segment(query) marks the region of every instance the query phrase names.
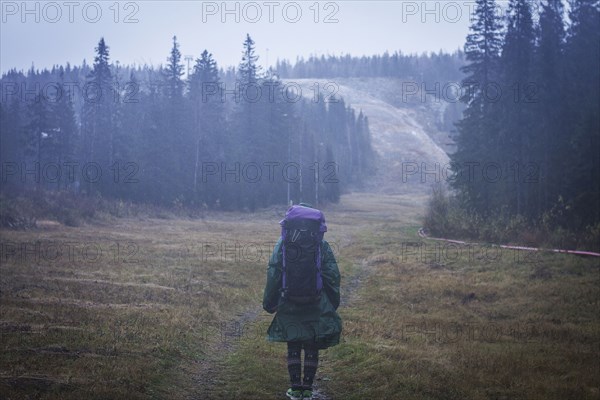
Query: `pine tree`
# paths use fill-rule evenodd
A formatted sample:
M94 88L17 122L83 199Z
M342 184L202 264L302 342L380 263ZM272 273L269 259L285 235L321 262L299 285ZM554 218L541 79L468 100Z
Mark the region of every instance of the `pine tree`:
M552 205L561 195L562 189L565 185L564 162L564 156L560 155L564 149L569 147L568 139L565 133L563 102L564 98L564 59L565 31L563 19L564 11L562 0L548 0L542 6L539 22L539 37L535 60L536 90L536 117L535 142L537 143L534 162L539 166L540 189L538 194L536 215L540 215Z
M498 87L499 65L499 59L502 42L501 37L501 24L496 14L497 4L492 0L477 0L474 19L464 49L468 64L461 69L467 76L462 82L463 95L461 99L467 106L462 120L457 123L457 150L451 157L455 177L452 181L453 186L459 190L466 207L472 208L483 213L487 211L490 197L488 185L469 173L472 164L497 155L497 140L493 123L494 103L497 94L494 88Z
M40 188L43 181L42 172L51 155L51 149L50 142L52 141L51 130L53 129L51 109L48 102L40 92L36 97L28 102L27 107L27 116L28 122L25 127L25 155L30 157L27 163L28 169L37 171L36 175L30 175L31 179L27 179L26 184L31 182L36 189Z
M531 205L529 201L529 195L536 184L535 180L526 175L532 164L531 156L533 143L532 132L535 125L533 107L535 99L530 97L530 87L533 81L537 87L537 80L533 76L533 60L535 48L535 36L529 0L511 0L509 6L508 23L505 41L502 51L502 73L501 78L502 96L500 101L502 110L502 124L500 130L500 144L504 154L503 161L508 163L507 170L514 171L507 181L508 186L504 187L496 185L502 189L496 192L496 198L501 199L517 214L532 216Z
M169 182L169 191L172 195L172 200L189 201L193 196L193 167L195 159L195 141L190 128L191 117L184 100L184 88L185 84L182 78L184 74L184 66L181 60L181 54L176 36L173 36L173 44L167 64L162 72L164 82L163 101L164 110L161 130L164 136L161 141L164 146L164 154L160 162L160 167L163 173L170 177Z
M321 182L324 187L324 197L327 201L335 203L339 202L340 198L340 186L339 184L340 180L338 172L339 168L335 160L333 152L330 146L327 146L325 153L325 161L322 167L319 166L323 172Z
M368 117L364 116L362 109L359 113L357 120L357 135L359 155L359 175L363 178L368 174L372 174L374 171L374 154L371 143Z
M178 101L183 97L184 81L181 79L184 74L184 66L181 60L181 53L179 49L179 44L175 35L172 39L173 41L173 46L170 55L167 60L168 62L163 72L166 85L165 86L165 95L169 101Z
M265 96L263 105L268 113L263 117L267 124L264 128L264 153L262 157L262 162L281 162L282 169L288 163L296 163L299 167L299 177L287 177L298 182L290 182L289 186L291 199L298 203L303 192L302 183L305 166L310 160L310 154L307 154L303 145L305 132L302 122L300 111L296 104L283 100L284 95L279 95L282 91L283 83L274 77L263 82L263 90L265 94L272 90L273 97ZM276 184L280 185L281 189L274 188L273 184L261 185L261 190L265 192L265 203L280 203L287 200L287 194L288 182L283 182L281 177L277 177ZM288 93L288 98L293 97Z
M261 77L261 67L257 63L259 57L255 53L255 43L252 39L248 33L243 44L243 53L242 60L238 68L238 71L241 85L255 84Z
M598 223L600 219L600 150L600 79L600 15L600 6L596 0L572 0L570 4L569 17L571 21L568 31L565 55L567 89L565 95L567 105L566 114L565 132L569 137L568 154L561 153L566 160L565 172L569 177L564 191L566 203L572 208L572 224L576 229L580 229L591 223Z
M129 72L129 78L127 82L117 84L121 90L120 97L121 101L116 106L115 120L116 140L116 170L111 171L117 176L118 185L116 193L119 197L134 199L139 195L140 187L141 162L144 156L142 151L144 141L147 137L148 131L143 123L146 113L150 112L146 95L141 89L141 84L132 68ZM156 145L160 145L159 141Z
M225 152L228 145L227 130L225 126L225 110L222 98L222 88L217 64L212 55L205 49L196 61L193 71L188 80L190 101L192 106L194 122L195 148L194 178L193 185L196 200L204 202L212 206L222 196L222 186L216 182L203 182L201 161L215 162L220 166L225 160Z
M268 157L265 150L265 141L263 133L266 128L267 121L263 117L266 113L269 106L263 93L260 72L260 67L257 63L259 57L255 55L254 42L248 34L243 44L243 55L238 70L238 81L236 87L240 94L234 117L233 129L239 136L233 139L237 145L234 151L236 155L231 158L239 162L242 167L251 163L260 163ZM241 184L242 190L237 192L235 198L238 208L243 207L242 200L240 194L244 195L246 202L245 206L254 209L257 205L260 194L258 185L252 184Z
M14 97L10 102L0 102L0 161L4 168L8 168L9 163L16 167L22 161L23 155L23 139L24 135L23 128L23 113L20 100ZM16 175L6 176L6 179L0 179L0 193L9 187L18 186L20 177Z
M105 176L113 162L113 120L112 115L114 98L113 83L113 78L109 63L109 48L102 37L96 49L96 54L93 67L87 78L87 93L84 98L83 123L83 159L98 166ZM107 179L96 181L92 175L84 178L88 193L95 191L108 192Z
M61 168L65 168L64 162L76 162L79 139L78 128L72 100L65 89L64 80L64 72L60 74L61 81L59 85L60 96L55 104L53 104L52 111L54 115L55 125L54 133L56 136L56 145L54 157ZM57 188L61 190L61 180L63 183L62 188L67 189L69 185L74 183L75 176L70 176L66 173L63 173L59 182L57 182Z
M164 121L165 117L164 100L158 87L151 85L147 94L142 94L141 102L146 109L143 114L143 118L139 123L141 127L140 131L139 146L137 152L140 161L138 191L135 197L140 201L148 200L155 204L170 205L179 193L174 192L172 180L173 176L170 170L173 162L171 156L172 150L167 147L169 144Z

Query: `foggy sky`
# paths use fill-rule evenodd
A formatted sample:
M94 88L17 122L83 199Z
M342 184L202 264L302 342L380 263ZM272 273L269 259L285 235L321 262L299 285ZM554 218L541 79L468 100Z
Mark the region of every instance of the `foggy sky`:
M85 1L27 2L24 8L21 1L1 1L0 54L0 71L5 72L11 68L27 70L34 63L36 68L50 67L54 64L80 64L84 58L91 64L99 37L104 36L109 47L112 61L118 60L122 64L164 64L171 48L173 35L177 35L182 54L196 57L205 49L213 53L220 67L238 64L241 58L242 43L247 32L255 40L261 65L272 64L279 58L294 61L297 56L332 54L372 55L399 50L405 53L446 50L450 52L462 47L468 31L470 13L474 6L474 1L351 1L326 2L300 1L215 2L197 1L151 1L119 2L117 8L114 1Z

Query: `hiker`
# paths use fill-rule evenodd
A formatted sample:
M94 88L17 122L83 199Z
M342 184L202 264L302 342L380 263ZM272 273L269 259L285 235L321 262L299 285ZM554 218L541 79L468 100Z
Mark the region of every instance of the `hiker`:
M268 330L268 340L278 342L287 342L287 362L291 385L286 394L292 400L312 399L313 382L318 364L318 351L339 344L342 322L336 311L340 302L340 274L333 252L323 236L327 229L323 213L304 202L289 208L284 219L279 223L282 227L282 235L276 244L268 265L266 285L263 300L263 307L267 312L276 314ZM301 378L301 350L304 349L304 379Z

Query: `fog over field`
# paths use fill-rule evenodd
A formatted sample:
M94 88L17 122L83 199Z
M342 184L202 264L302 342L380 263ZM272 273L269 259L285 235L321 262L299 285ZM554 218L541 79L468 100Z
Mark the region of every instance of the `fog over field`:
M236 2L183 1L45 2L0 1L0 398L14 399L600 399L600 46L600 3L596 0L549 0Z

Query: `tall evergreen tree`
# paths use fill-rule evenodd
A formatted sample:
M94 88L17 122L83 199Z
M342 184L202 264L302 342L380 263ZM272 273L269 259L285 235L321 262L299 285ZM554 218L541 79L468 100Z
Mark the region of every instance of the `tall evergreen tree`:
M167 64L162 71L164 82L163 100L164 118L161 122L161 129L163 133L162 143L164 143L164 154L161 158L160 165L163 174L169 176L170 188L174 200L179 197L180 202L184 198L190 199L193 195L193 167L195 159L194 139L191 133L189 112L186 108L187 104L184 100L184 66L181 59L181 54L176 36L173 36L173 43Z
M239 157L233 157L243 166L252 163L260 164L266 155L263 135L266 121L261 117L265 112L268 105L262 92L260 67L257 63L258 57L255 53L255 43L248 34L243 44L242 59L238 68L238 79L235 90L240 94L233 128L239 136L236 140L239 147L237 148ZM257 204L259 194L257 185L243 185L246 204L250 209L254 209ZM243 207L240 196L236 198L239 207Z
M15 167L22 161L23 153L24 134L23 129L23 113L21 103L19 99L15 98L8 102L0 102L0 161L4 167L8 169L10 164ZM20 177L12 174L10 177L6 174L6 179L0 179L0 191L3 192L5 188L18 186Z
M149 132L143 124L145 113L150 112L146 96L141 90L141 84L135 73L133 69L129 73L129 78L126 82L122 82L118 79L116 85L120 90L119 96L120 100L115 106L115 139L117 150L114 155L116 164L112 172L118 184L116 188L117 195L128 198L135 198L140 182L140 170L144 154L142 150L144 142L147 138Z
M327 146L325 153L325 161L322 168L323 172L321 180L324 187L324 197L326 201L335 203L339 202L340 196L340 189L339 166L336 162L331 146Z
M525 175L532 162L530 157L533 144L532 132L535 124L534 120L533 103L537 100L532 97L529 89L533 82L536 87L538 80L533 77L533 61L535 41L534 30L530 4L528 0L511 0L509 4L508 23L505 41L502 51L502 66L501 85L502 89L501 108L500 143L504 156L502 161L508 164L507 170L515 171L508 177L507 186L500 186L501 191L496 191L496 196L501 196L515 214L531 215L529 194L536 182Z
M495 0L477 0L474 18L464 49L468 64L461 69L468 76L462 81L463 95L460 100L467 105L463 118L457 125L457 150L451 157L455 178L452 182L462 196L466 207L471 207L480 212L485 213L488 208L489 195L490 188L480 179L470 173L470 169L474 163L480 162L493 154L497 154L497 141L493 123L494 103L498 95L499 60L502 43L501 34L501 22L496 14L497 6Z
M79 132L72 100L66 90L64 83L64 73L60 73L61 82L58 86L59 90L59 97L52 107L55 123L54 135L56 135L56 145L54 155L57 164L64 168L66 167L65 163L75 162L77 159L77 153L79 142ZM63 172L57 186L58 189L66 189L74 183L75 176L70 176Z
M113 136L114 132L113 121L113 107L114 103L113 78L109 62L109 48L102 37L97 47L93 67L87 78L86 90L84 94L83 127L83 159L94 164L100 173L104 172L104 178L96 177L96 170L83 178L88 193L95 191L108 192L106 174L113 162Z
M240 80L240 84L244 85L256 83L261 77L261 72L262 68L257 63L259 57L255 53L255 43L248 33L243 44L243 55L238 70Z
M565 29L563 20L564 10L562 0L547 0L542 6L539 22L539 37L536 54L535 65L536 84L534 93L537 97L535 117L537 126L534 132L536 145L534 163L539 166L539 179L541 187L537 194L537 209L535 214L539 215L561 196L562 188L566 185L564 172L565 167L563 150L569 147L568 137L565 133L563 102L564 102L564 61Z
M169 56L167 59L167 64L163 71L165 82L165 96L170 101L178 101L183 97L184 83L182 77L184 74L184 66L181 59L181 53L179 49L179 44L175 35L172 39L173 41L173 45Z
M52 131L54 127L52 119L52 113L49 104L40 91L37 96L29 101L27 105L27 114L28 122L25 128L25 155L29 157L27 164L29 171L36 171L36 173L26 177L26 184L30 184L37 189L41 188L43 181L42 173L46 163L50 161L53 140Z
M189 96L193 112L194 124L195 155L193 184L196 200L204 202L212 206L222 195L223 186L214 182L203 182L202 175L202 162L213 162L220 166L225 160L225 151L230 142L227 137L227 130L225 126L225 108L222 99L222 87L217 64L211 53L205 49L196 61L193 71L188 80L189 90Z
M572 208L573 224L576 228L580 228L592 222L600 222L600 150L600 79L600 9L600 4L593 0L572 0L570 4L569 18L571 22L568 31L565 55L568 88L565 94L567 105L565 130L570 142L569 152L563 156L567 159L565 171L569 177L565 190L566 202Z

